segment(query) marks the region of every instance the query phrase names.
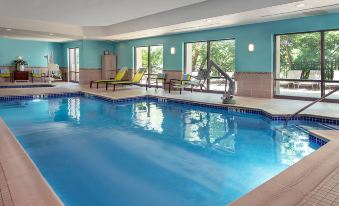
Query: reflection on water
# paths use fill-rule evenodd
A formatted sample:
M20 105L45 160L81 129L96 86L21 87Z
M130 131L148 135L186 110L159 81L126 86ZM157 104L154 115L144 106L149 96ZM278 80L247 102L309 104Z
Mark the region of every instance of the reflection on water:
M68 98L67 100L63 99L51 99L47 101L48 103L48 115L54 119L57 120L61 119L64 120L64 116L67 112L67 116L72 120L74 120L79 123L81 115L80 110L80 105L81 101L79 97L74 97L76 98ZM67 102L65 105L65 101ZM68 108L63 108L66 107Z
M234 120L234 117L230 116L227 117L222 114L213 113L209 112L205 112L194 110L189 110L184 114L185 134L185 140L190 142L196 144L208 147L212 147L221 150L235 152L235 147L236 123Z
M287 129L289 130L284 129L280 132L276 132L275 137L275 139L280 147L277 150L279 156L282 164L287 165L291 165L295 163L308 154L309 154L315 150L310 147L310 146L308 134L303 132L295 128L291 127Z
M80 98L69 98L68 101L68 113L69 117L79 122L80 120Z
M146 130L150 130L160 133L164 132L162 126L164 118L163 113L161 108L160 108L155 104L148 103L142 102L144 103L136 103L132 106L134 106L133 111L134 109L132 120L135 125L142 127Z
M169 108L162 104L157 104L153 102L134 103L132 120L134 124L147 130L153 131L162 134L164 131L164 124L172 123L168 126L168 130L183 130L182 133L185 141L195 145L212 148L229 152L235 152L235 141L237 126L233 116L228 116L217 113L205 112L197 110L191 110L183 111L179 108L174 108L176 107ZM174 123L178 123L176 128L173 124ZM165 131L172 134L174 131Z

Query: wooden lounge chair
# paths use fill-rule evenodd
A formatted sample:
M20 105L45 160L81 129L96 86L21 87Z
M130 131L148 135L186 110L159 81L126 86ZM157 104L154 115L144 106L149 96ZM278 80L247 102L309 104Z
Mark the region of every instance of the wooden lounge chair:
M105 80L95 80L90 82L90 88L92 88L92 84L95 83L96 83L97 87L98 90L99 84L103 83L107 84L105 83L113 82L122 81L122 80L125 76L129 68L128 67L124 67L120 69L119 69L117 73L113 79Z
M127 81L116 81L106 82L106 90L108 90L108 86L111 85L113 85L113 91L115 91L116 85L135 85L139 84L142 78L146 71L146 69L144 68L139 68L136 73L132 79L133 80Z
M170 80L169 89L169 94L171 91L171 86L175 91L175 89L179 89L180 90L180 94L182 93L182 89L189 87L191 88L191 93L193 90L193 85L191 83L191 75L189 74L182 74L180 78L181 79L172 79Z

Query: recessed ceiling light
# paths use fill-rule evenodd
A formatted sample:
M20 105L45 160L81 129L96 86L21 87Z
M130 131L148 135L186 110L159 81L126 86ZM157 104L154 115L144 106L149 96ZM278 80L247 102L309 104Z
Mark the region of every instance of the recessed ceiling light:
M306 4L300 3L295 5L295 6L299 8L302 7L306 6L304 5Z
M48 34L51 36L54 36L54 34L52 33Z
M205 19L202 21L207 22L212 22L212 20L210 19Z
M6 31L12 31L12 29L8 28L7 27Z

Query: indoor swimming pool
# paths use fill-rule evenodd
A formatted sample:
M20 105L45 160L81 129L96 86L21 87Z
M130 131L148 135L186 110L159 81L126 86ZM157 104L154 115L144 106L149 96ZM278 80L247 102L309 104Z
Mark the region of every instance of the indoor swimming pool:
M311 140L308 134L291 124L286 132L279 132L283 122L271 120L261 114L250 114L154 98L141 98L112 102L94 97L81 95L72 97L0 101L0 115L15 135L47 181L66 206L119 205L206 206L204 205L224 206L252 190L309 154L318 149L320 145ZM313 126L313 122L301 122L305 125Z

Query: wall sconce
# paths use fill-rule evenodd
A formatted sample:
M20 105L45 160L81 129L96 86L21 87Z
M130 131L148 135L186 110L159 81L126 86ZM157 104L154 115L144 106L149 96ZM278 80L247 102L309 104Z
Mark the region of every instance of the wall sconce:
M248 50L249 52L253 52L255 49L253 42L252 44L251 42L248 46Z
M175 47L171 47L170 52L173 56L176 52L176 48Z

